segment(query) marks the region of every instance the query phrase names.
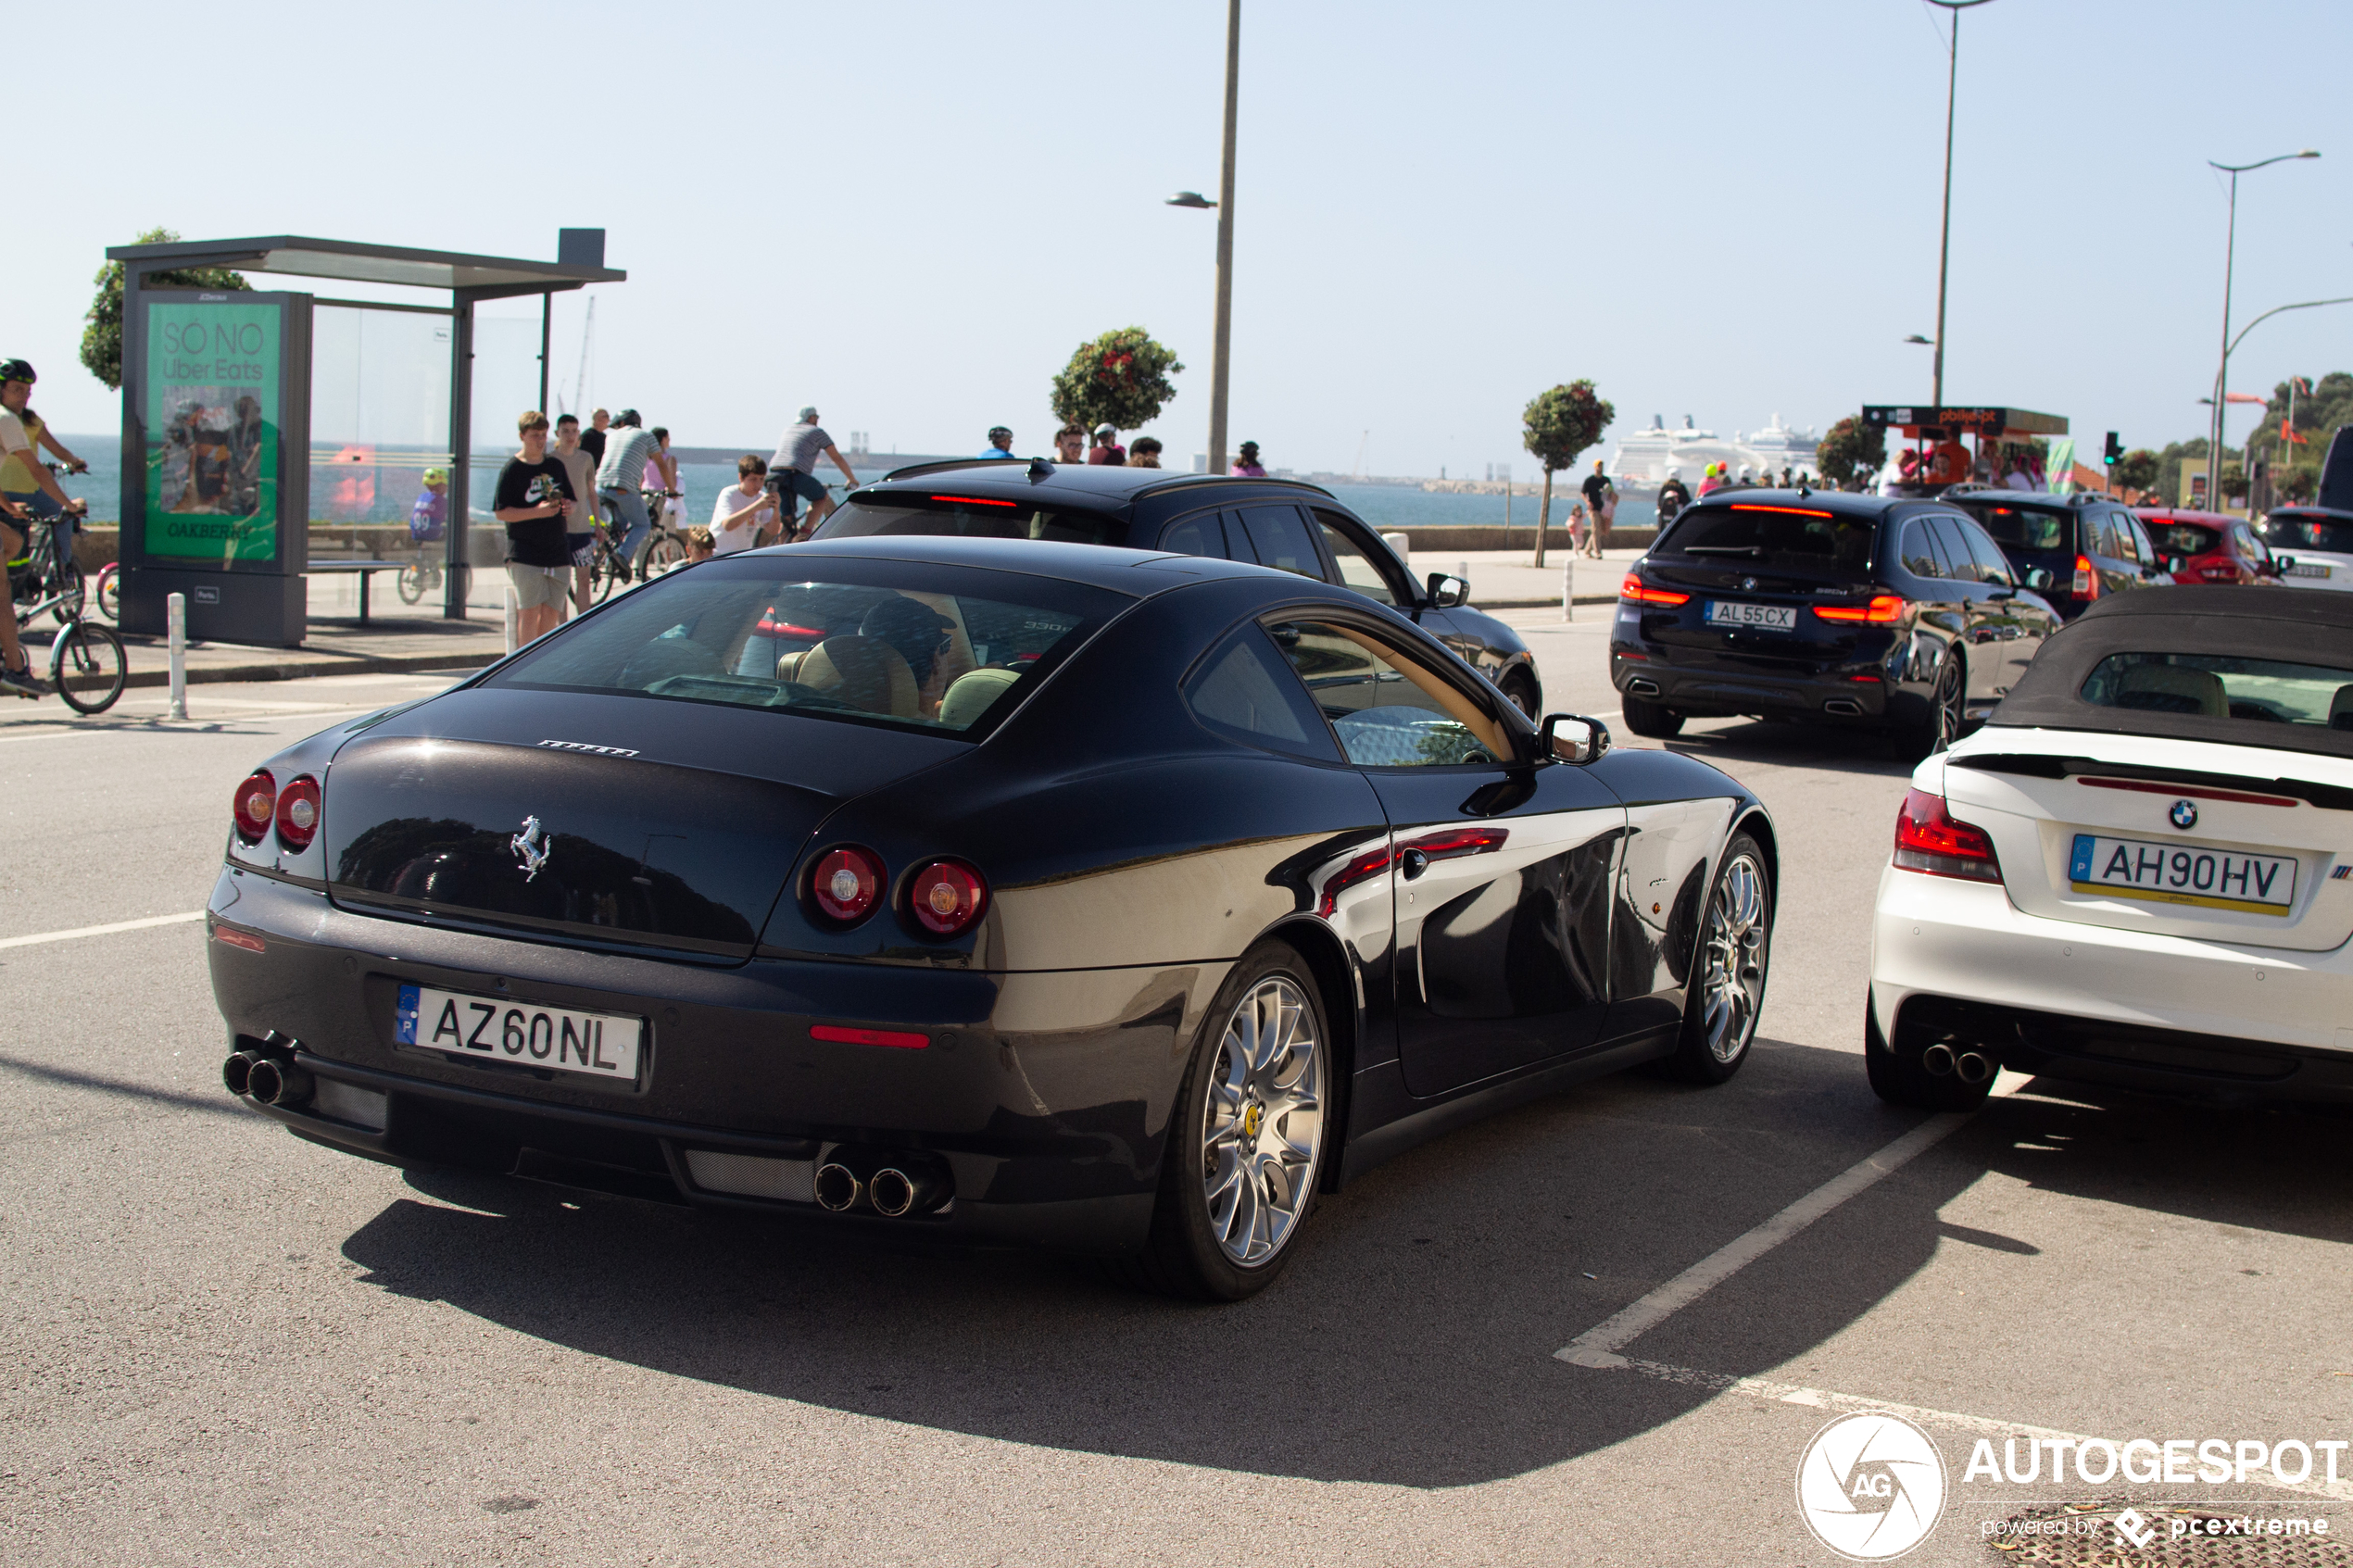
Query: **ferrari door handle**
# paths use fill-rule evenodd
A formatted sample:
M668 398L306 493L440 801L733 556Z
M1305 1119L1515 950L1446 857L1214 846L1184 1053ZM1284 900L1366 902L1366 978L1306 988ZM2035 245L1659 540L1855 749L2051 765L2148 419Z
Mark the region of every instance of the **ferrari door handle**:
M1428 858L1425 852L1416 848L1406 848L1399 856L1398 862L1402 875L1408 881L1416 879L1428 869Z

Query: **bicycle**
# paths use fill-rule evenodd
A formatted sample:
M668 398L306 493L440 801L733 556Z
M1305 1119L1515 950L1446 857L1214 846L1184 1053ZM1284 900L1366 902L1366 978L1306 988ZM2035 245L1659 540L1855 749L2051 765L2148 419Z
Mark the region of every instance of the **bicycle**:
M20 643L27 638L31 623L44 611L56 617L60 627L50 647L48 677L63 703L79 714L94 714L114 706L128 684L128 659L120 636L110 627L82 618L82 584L80 572L60 573L56 558L63 554L57 533L47 519L31 519L24 524L29 546L21 560L6 563ZM31 546L31 526L37 525L44 535L37 551ZM44 556L50 558L43 571L30 570Z
M600 523L590 566L590 595L598 603L610 596L616 583L631 576L629 565L621 560L617 535L623 532L618 516L608 513ZM686 563L688 549L682 533L657 520L641 549L635 575L647 582ZM680 497L678 490L645 491L649 503Z
M440 591L444 581L443 567L439 561L429 557L422 557L400 568L396 579L396 589L403 602L411 606L420 603L430 594Z

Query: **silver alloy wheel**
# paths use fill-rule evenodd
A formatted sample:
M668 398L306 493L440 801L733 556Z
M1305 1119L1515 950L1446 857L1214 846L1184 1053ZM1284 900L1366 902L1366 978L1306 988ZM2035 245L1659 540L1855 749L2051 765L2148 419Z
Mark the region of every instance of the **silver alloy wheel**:
M1724 869L1711 899L1703 947L1705 967L1703 992L1707 1046L1718 1062L1730 1063L1745 1049L1755 1027L1764 987L1768 916L1762 869L1752 857L1743 852Z
M1931 754L1944 752L1958 738L1965 717L1965 703L1958 666L1954 660L1955 656L1948 652L1935 695L1935 730Z
M1279 973L1261 979L1239 1002L1227 1021L1210 1067L1211 1079L1202 1111L1203 1186L1211 1227L1227 1259L1245 1267L1265 1263L1287 1244L1307 1203L1318 1171L1323 1139L1323 1067L1314 1014L1296 983Z

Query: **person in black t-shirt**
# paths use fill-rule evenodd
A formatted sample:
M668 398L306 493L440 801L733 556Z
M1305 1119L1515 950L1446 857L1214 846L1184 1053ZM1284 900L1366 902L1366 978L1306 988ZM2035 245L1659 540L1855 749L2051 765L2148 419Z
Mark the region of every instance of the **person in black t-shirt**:
M591 454L595 464L601 465L604 456L607 438L606 433L610 421L610 412L602 408L593 411L591 426L583 431L580 440L581 448Z
M536 639L560 624L572 558L566 539L566 519L577 503L563 464L547 453L549 422L545 413L531 409L518 419L522 449L502 467L494 494L494 517L506 527L509 542L508 572L518 608L518 646Z

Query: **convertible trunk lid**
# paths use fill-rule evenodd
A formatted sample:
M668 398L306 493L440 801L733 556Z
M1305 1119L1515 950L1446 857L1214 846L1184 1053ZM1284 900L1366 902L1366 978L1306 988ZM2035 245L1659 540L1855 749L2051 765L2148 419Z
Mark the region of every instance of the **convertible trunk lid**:
M542 939L656 949L709 961L744 961L809 838L841 801L968 749L952 742L840 726L779 714L625 697L477 690L450 694L364 732L339 750L326 774L321 815L332 900L359 913L489 928Z

